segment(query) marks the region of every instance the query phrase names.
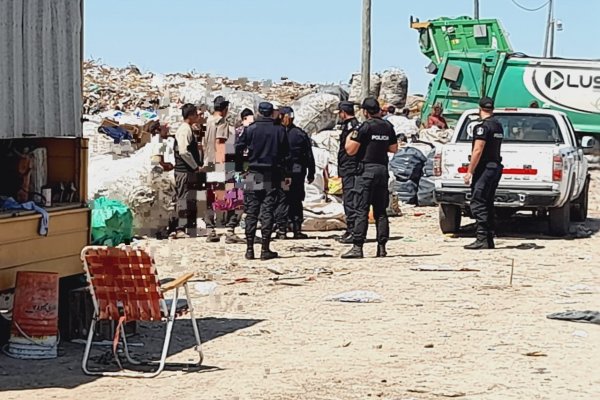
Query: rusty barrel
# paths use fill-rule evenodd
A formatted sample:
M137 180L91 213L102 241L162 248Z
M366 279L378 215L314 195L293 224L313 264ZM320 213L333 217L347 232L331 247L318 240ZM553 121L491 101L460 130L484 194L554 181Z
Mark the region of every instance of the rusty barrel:
M16 358L27 359L36 359L53 358L57 357L58 333L58 314L59 282L58 273L17 271L11 332L8 348L8 354Z

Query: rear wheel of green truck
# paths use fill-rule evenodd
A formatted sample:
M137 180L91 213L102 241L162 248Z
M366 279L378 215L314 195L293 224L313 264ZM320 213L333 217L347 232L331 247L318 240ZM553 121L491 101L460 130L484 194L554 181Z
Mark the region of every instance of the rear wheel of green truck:
M561 207L553 208L549 210L549 233L554 236L564 236L569 233L570 221L570 216L571 204L569 200Z
M571 210L571 217L572 221L577 222L583 222L587 219L588 211L588 199L589 183L590 185L589 179L586 179L586 182L582 191L578 198L573 202Z
M441 230L444 234L451 233L456 233L460 230L461 218L461 209L459 206L448 204L440 204L439 209L439 221Z

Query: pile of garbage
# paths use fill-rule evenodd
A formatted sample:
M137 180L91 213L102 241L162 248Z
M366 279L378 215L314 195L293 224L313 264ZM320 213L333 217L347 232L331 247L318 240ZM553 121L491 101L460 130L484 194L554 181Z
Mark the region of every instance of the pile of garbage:
M317 92L321 85L309 83L305 84L290 81L284 76L279 83L268 80L252 81L244 77L233 79L225 77L214 77L208 74L200 74L195 72L168 74L143 73L138 67L131 65L124 68L117 68L104 65L94 60L88 60L83 63L84 81L84 113L94 115L113 110L128 112L133 112L139 109L168 107L171 103L180 104L189 102L208 105L213 98L211 93L224 90L250 92L255 94L264 99L282 104L290 104L304 95Z
M239 116L244 107L257 111L259 102L270 101L280 106L291 105L295 112L295 123L310 134L317 148L328 160L330 176L337 176L337 154L339 146L339 132L336 128L338 116L337 106L340 101L353 100L358 103L360 90L360 75L352 76L351 85L324 85L293 82L283 76L278 82L266 80L253 82L247 78L232 79L193 72L161 75L143 71L132 65L122 68L113 68L93 60L84 62L84 109L85 113L84 134L89 140L90 155L89 170L89 199L104 197L122 202L134 212L133 226L137 233L151 234L146 230L166 226L173 212L174 174L162 171L150 162L156 150L158 138L155 134L162 124L168 124L173 134L182 121L180 107L186 103L194 103L207 113L211 112L212 100L218 95L224 96L230 103L229 121L233 126L240 123ZM322 181L307 186L307 229L335 229L345 226L343 208L339 197L327 196L322 189ZM399 110L407 104L408 79L403 71L393 69L372 76L372 94L383 103L395 105ZM390 120L398 131L410 136L416 126L413 120L393 115ZM419 98L408 100L418 107Z
M391 69L385 71L380 74L373 74L371 75L369 96L378 98L382 104L390 104L399 109L403 108L407 105L408 87L408 77L404 71L397 69ZM362 82L362 76L357 73L352 75L349 100L358 103L360 100L362 92L361 88Z

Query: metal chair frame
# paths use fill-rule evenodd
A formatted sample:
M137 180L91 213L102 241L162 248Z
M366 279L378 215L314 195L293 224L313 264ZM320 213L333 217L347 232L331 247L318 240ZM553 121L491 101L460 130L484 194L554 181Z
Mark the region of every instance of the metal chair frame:
M94 313L89 331L82 362L82 368L85 374L118 377L152 378L158 376L165 368L174 323L177 316L177 303L181 288L184 289L196 342L195 350L199 353L198 363L185 365L195 367L200 366L203 360L202 345L188 285L188 281L194 276L190 273L160 286L153 261L143 250L134 250L129 247L111 248L100 246L87 246L82 250L81 255L94 307ZM134 359L129 350L123 322L130 321L158 321L166 322L166 330L160 360L156 361L142 361ZM122 371L111 371L93 370L88 367L89 358L96 325L99 320L119 320L115 336L114 358ZM107 269L109 258L118 257L117 269L122 271L122 275L111 275L108 279L113 285L109 288L101 284L106 280L94 277L103 267ZM156 369L150 372L126 370L122 367L116 347L121 340L125 357L130 364L137 366L157 365ZM174 291L170 308L168 309L163 294L170 290ZM105 292L112 299L98 298L98 290ZM133 314L139 317L127 319L127 310L134 310ZM142 260L147 261L150 265L132 263L133 258L138 262ZM126 281L133 284L133 289L124 285ZM136 280L145 284L141 287L136 284ZM95 256L95 262L90 263L91 256ZM140 303L149 307L140 307ZM103 261L98 265L98 259ZM139 291L143 291L141 297ZM116 266L112 263L111 268Z

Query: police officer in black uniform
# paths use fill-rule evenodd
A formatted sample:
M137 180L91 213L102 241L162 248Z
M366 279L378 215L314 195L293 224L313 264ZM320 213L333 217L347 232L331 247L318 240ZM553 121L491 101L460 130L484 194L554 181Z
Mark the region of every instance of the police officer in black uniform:
M363 257L363 245L365 241L368 227L368 216L370 207L372 204L376 225L378 246L377 251L377 257L385 257L387 254L385 246L389 238L389 223L386 211L389 203L388 178L388 152L393 153L397 152L398 146L396 136L392 124L382 119L380 105L375 98L370 97L364 100L362 106L366 121L345 140L345 151L352 156L356 155L359 164L356 182L354 190L357 202L357 213L353 235L353 248L341 257L347 259Z
M354 103L347 101L343 101L338 104L339 117L342 122L342 131L340 137L340 147L338 153L338 174L342 179L343 201L347 227L345 233L339 240L340 243L349 244L353 244L353 232L356 215L356 202L354 198L355 193L354 189L358 166L356 156L349 156L344 147L347 137L355 133L360 124L355 116Z
M285 127L290 150L291 174L291 183L289 187L284 190L284 200L277 206L275 214L277 225L277 239L286 239L288 220L292 222L293 239L308 239L307 235L301 232L303 217L303 207L302 203L305 198L304 180L307 180L309 184L313 182L315 177L315 162L310 139L308 135L301 129L294 125L294 110L290 107L283 107L280 109L281 121L281 125Z
M494 107L494 100L485 96L479 101L480 111L480 117L483 122L474 129L472 149L468 171L464 177L464 183L471 186L471 199L470 206L471 212L477 224L477 232L476 241L466 246L465 249L475 250L480 249L494 249L494 201L495 193L501 178L503 167L501 163L501 147L503 136L503 127L493 115Z
M277 253L270 250L270 243L274 217L274 208L282 190L281 184L284 180L288 186L290 183L289 172L289 146L284 127L275 124L273 117L273 104L263 101L259 106L259 116L255 122L246 128L236 144L236 153L241 154L248 149L248 173L244 179L244 203L246 215L246 226L245 230L247 243L246 259L254 259L254 242L258 219L260 214L261 222L262 243L261 260L267 260L278 257Z

